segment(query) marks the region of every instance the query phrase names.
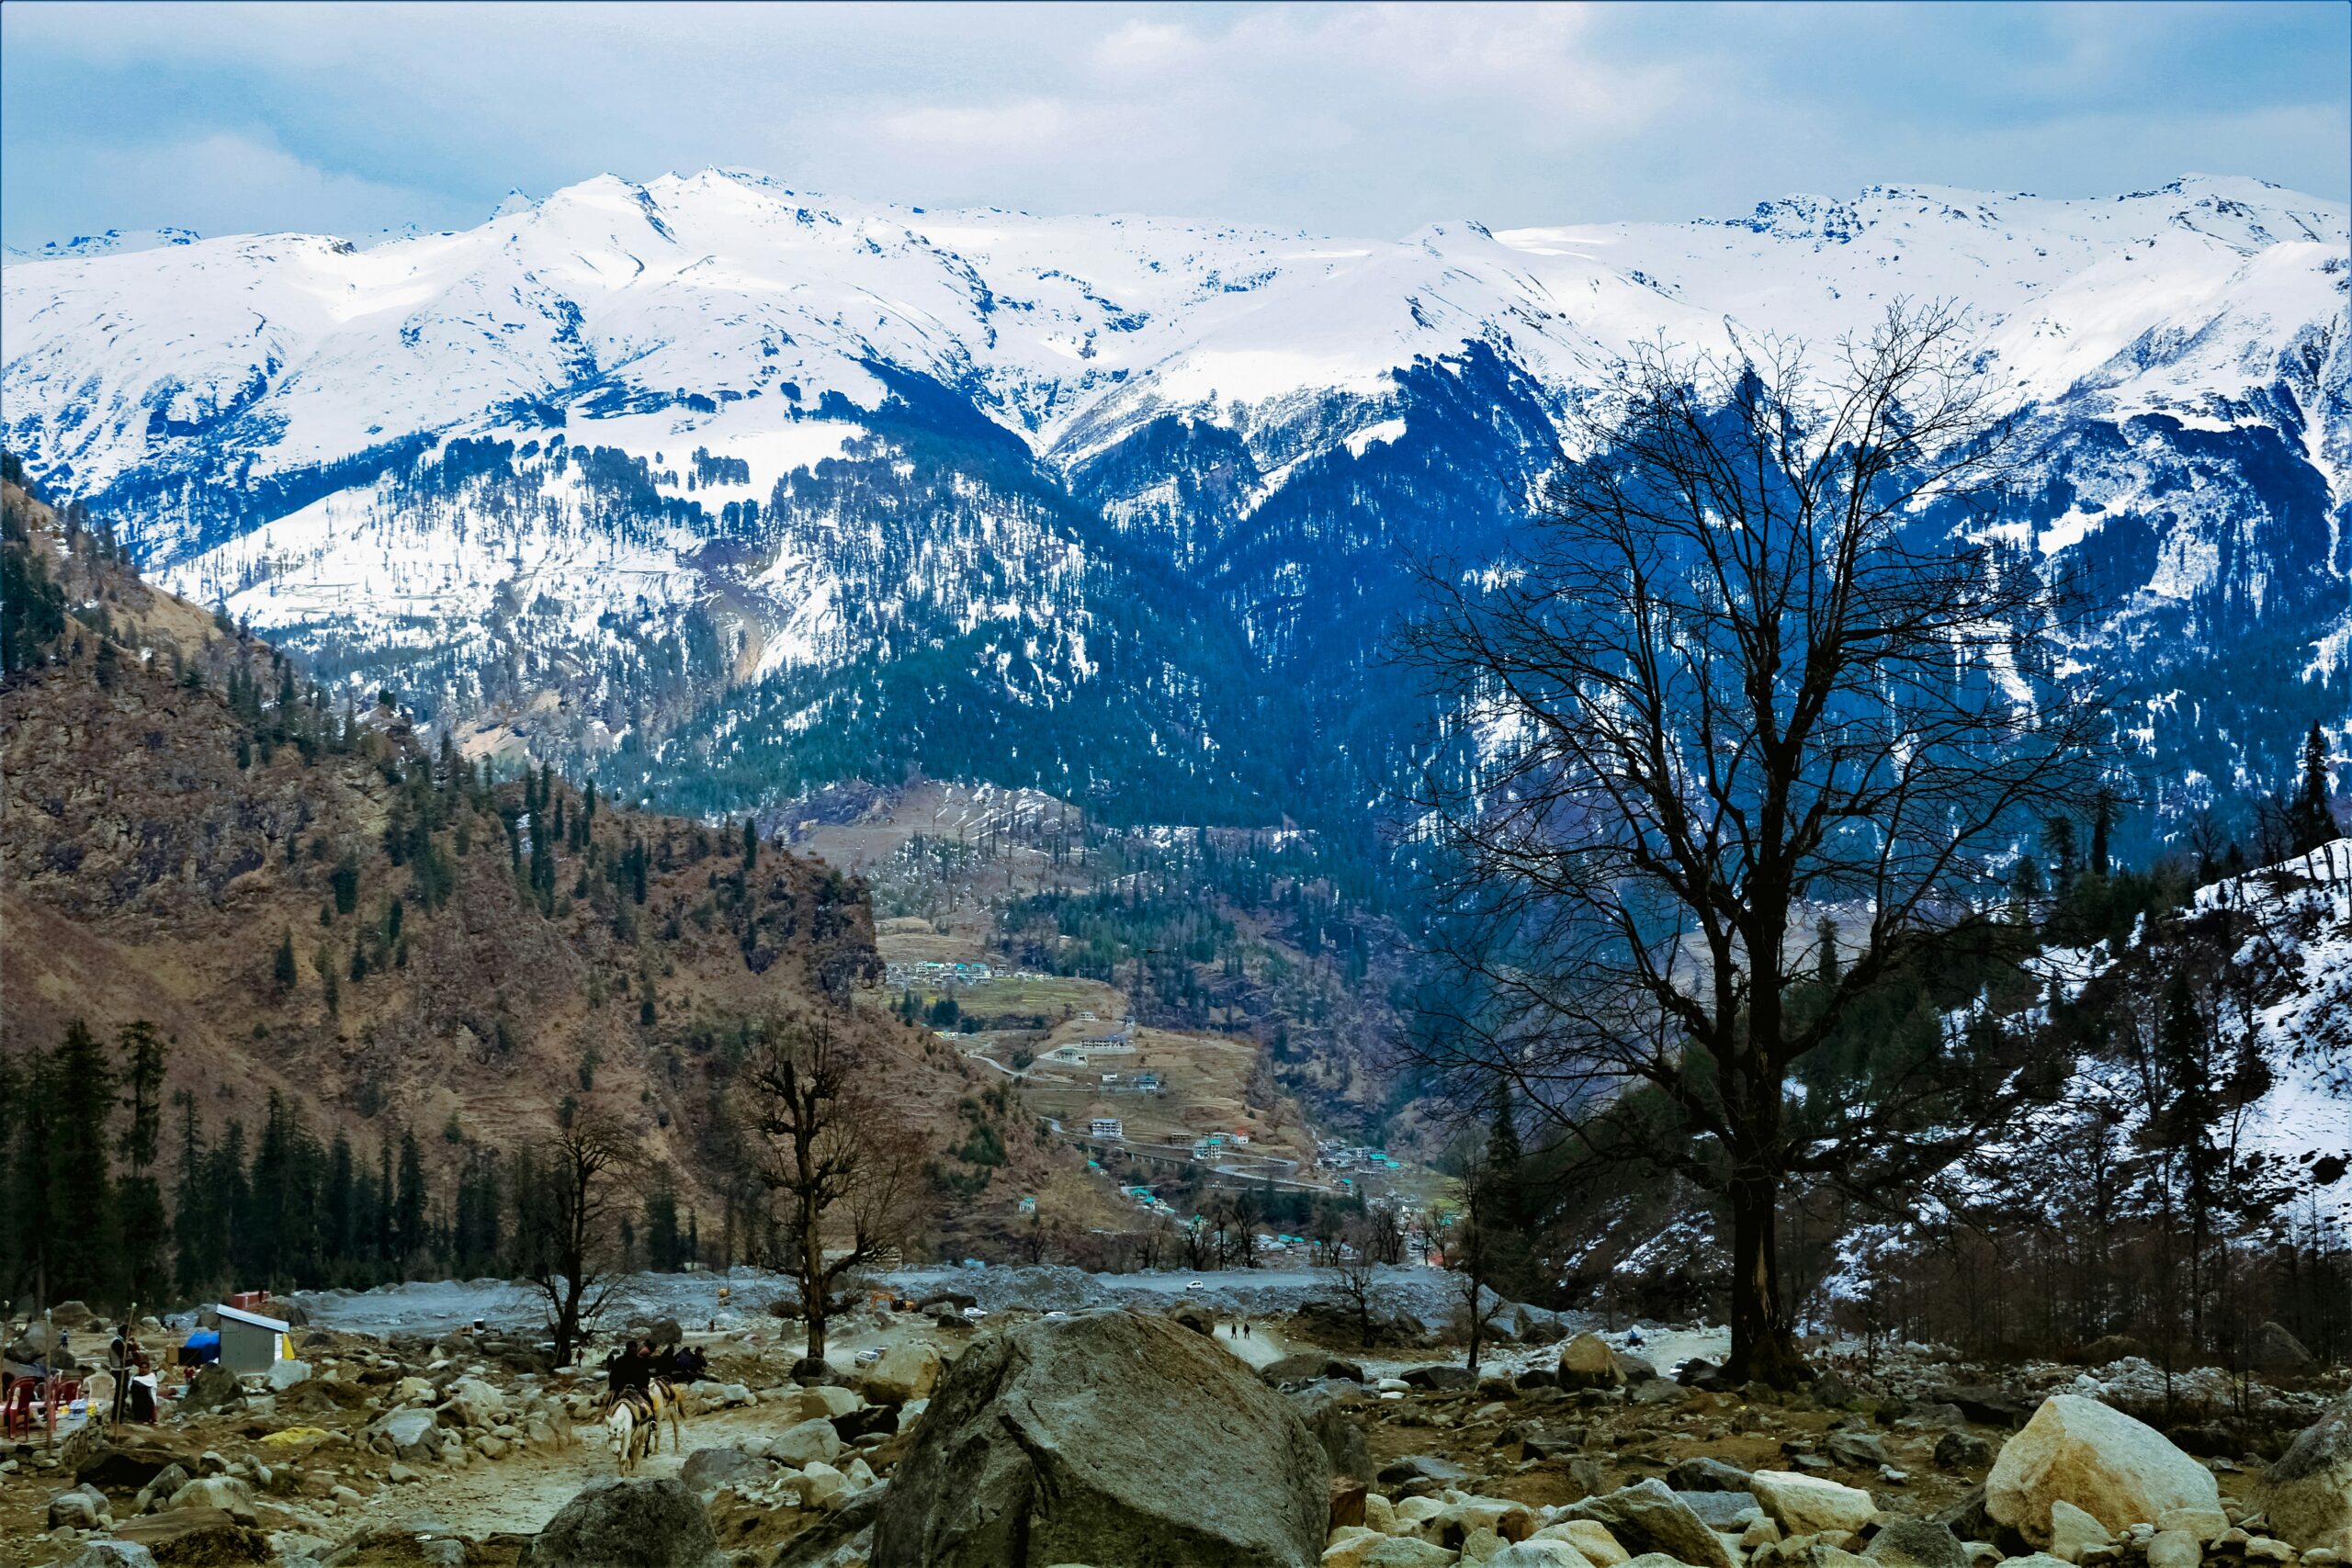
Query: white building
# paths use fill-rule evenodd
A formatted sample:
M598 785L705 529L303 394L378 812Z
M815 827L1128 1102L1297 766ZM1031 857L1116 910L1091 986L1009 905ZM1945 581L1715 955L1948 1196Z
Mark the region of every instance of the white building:
M1090 1135L1098 1138L1123 1140L1124 1136L1122 1118L1097 1117L1091 1120L1089 1124Z

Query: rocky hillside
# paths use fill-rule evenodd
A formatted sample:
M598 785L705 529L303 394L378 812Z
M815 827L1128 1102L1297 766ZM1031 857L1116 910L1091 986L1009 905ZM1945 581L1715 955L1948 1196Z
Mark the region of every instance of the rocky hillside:
M76 513L62 518L13 482L6 487L12 666L0 694L0 744L8 759L0 877L7 1002L0 1040L11 1056L51 1047L76 1019L106 1039L136 1019L153 1021L169 1040L169 1091L188 1093L209 1135L236 1120L258 1134L269 1096L282 1096L321 1138L347 1132L364 1156L413 1130L437 1196L477 1153L503 1153L544 1133L569 1106L601 1106L637 1130L648 1157L669 1164L713 1242L728 1224L731 1142L721 1101L747 1029L767 1021L826 1020L872 1050L888 1094L913 1123L956 1126L965 1075L953 1057L859 998L881 976L864 884L773 846L748 861L740 831L611 807L548 774L497 782L447 748L427 750L392 693L369 705L327 696L299 666L239 628L142 582Z

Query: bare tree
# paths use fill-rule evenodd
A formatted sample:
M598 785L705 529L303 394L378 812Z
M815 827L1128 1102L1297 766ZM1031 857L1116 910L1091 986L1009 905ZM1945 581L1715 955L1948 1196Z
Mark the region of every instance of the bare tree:
M1645 350L1587 412L1524 546L1502 560L1425 570L1430 613L1406 631L1402 651L1462 719L1462 761L1431 766L1422 799L1445 865L1441 949L1463 972L1421 1049L1476 1093L1500 1076L1566 1152L1599 1161L1654 1156L1719 1194L1730 1213L1734 1373L1785 1382L1799 1374L1779 1269L1776 1213L1792 1178L1880 1192L1944 1162L1994 1117L1998 1066L1950 1048L1800 1106L1788 1090L1793 1066L1838 1034L1878 987L1989 945L2002 873L2024 829L2087 795L2104 705L2055 677L2047 642L2057 604L2024 556L1984 542L2017 448L1961 315L1897 305L1869 335L1842 340L1818 373L1800 348L1769 344L1731 358ZM1815 953L1815 919L1835 909L1838 953Z
M1361 1348L1370 1348L1374 1342L1374 1303L1377 1292L1380 1238L1378 1228L1369 1215L1351 1220L1342 1230L1334 1255L1334 1277L1338 1289L1356 1320Z
M616 1121L599 1111L576 1113L556 1134L519 1153L513 1183L516 1213L514 1242L519 1273L546 1301L557 1366L565 1365L600 1317L623 1263L617 1231L622 1216L636 1208L636 1195L626 1179L640 1166L637 1143Z
M799 1287L807 1327L806 1356L823 1359L831 1292L843 1278L876 1262L910 1231L916 1216L920 1148L897 1112L880 1100L872 1085L878 1066L829 1021L768 1025L751 1056L742 1080L751 1097L752 1124L767 1146L760 1179L786 1199L780 1249Z
M1483 1149L1458 1157L1454 1172L1462 1186L1462 1206L1442 1231L1445 1264L1455 1277L1461 1317L1467 1337L1466 1369L1477 1373L1487 1328L1500 1314L1504 1300L1491 1289L1498 1252L1491 1166Z

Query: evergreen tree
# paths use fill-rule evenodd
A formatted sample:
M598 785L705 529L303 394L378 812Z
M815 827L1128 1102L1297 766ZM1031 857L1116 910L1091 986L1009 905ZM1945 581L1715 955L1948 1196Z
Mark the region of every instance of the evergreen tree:
M284 928L274 962L274 979L277 989L280 995L291 992L299 981L299 967L290 934L290 928Z
M748 872L756 869L758 856L759 841L755 819L748 817L744 823L742 836L744 871Z
M412 1129L404 1129L401 1141L398 1194L395 1206L395 1260L402 1267L424 1248L426 1237L427 1196L419 1145Z
M47 1053L28 1053L15 1081L17 1097L15 1117L20 1129L12 1151L11 1210L6 1217L20 1279L40 1285L48 1279L51 1256L51 1167L41 1133L51 1114L55 1068Z
M182 1125L177 1158L174 1225L174 1275L181 1294L194 1295L206 1282L206 1156L193 1093L184 1089L174 1095L174 1104L181 1112Z
M161 1298L167 1283L165 1249L170 1229L154 1167L159 1153L166 1049L163 1038L152 1023L141 1021L124 1027L119 1036L127 1120L117 1149L126 1167L119 1195L125 1283L133 1303L152 1303Z
M47 1249L51 1299L119 1300L120 1250L107 1134L117 1077L109 1061L85 1025L76 1020L55 1052L40 1138L50 1165Z
M2292 811L2299 850L2308 851L2326 843L2339 835L2331 806L2332 785L2325 739L2320 725L2314 720L2305 739L2300 781Z
M245 1131L241 1120L232 1119L209 1153L205 1185L208 1201L205 1213L207 1280L220 1282L246 1270L251 1265L249 1240L251 1200L247 1179Z
M2111 790L2102 786L2095 795L2086 872L2091 877L2106 877L2110 870L2109 844L2116 811L2116 798Z

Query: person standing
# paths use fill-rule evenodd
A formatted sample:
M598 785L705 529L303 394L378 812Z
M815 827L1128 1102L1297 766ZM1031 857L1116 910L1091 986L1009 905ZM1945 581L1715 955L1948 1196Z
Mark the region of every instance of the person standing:
M107 1350L107 1366L114 1380L110 1421L114 1425L122 1425L131 1405L131 1384L135 1372L145 1366L145 1358L133 1334L131 1325L126 1321L120 1323Z

